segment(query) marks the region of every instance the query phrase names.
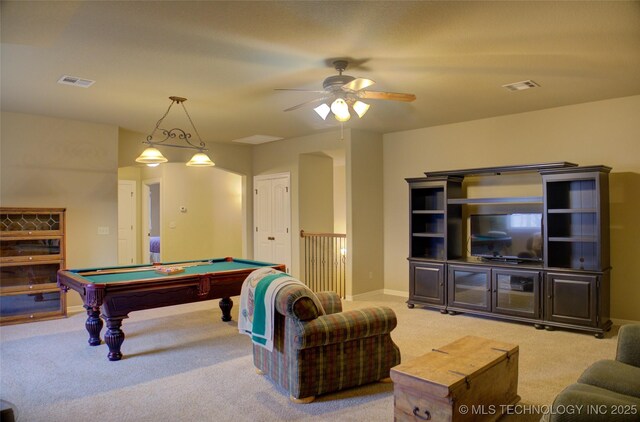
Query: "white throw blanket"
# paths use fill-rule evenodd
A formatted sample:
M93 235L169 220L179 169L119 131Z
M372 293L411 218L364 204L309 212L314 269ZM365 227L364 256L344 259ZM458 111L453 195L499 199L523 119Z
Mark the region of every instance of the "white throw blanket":
M274 303L278 291L284 287L293 284L299 284L306 287L302 282L284 273L271 268L261 268L252 272L245 280L242 285L238 323L239 332L250 336L254 344L258 345L272 352L273 348L273 332L275 308ZM315 296L310 294L320 312L324 313L322 306ZM261 281L269 284L258 287Z

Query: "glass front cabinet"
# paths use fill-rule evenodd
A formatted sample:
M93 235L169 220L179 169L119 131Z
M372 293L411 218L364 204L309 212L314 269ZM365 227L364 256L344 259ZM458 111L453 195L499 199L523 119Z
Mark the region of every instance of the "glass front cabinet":
M541 282L541 272L532 270L522 270L500 269L494 268L492 271L492 312L507 315L519 316L527 318L540 318L540 300L542 283Z
M0 208L0 324L10 324L37 320L58 318L66 316L66 295L57 286L57 271L65 267L65 210L57 208Z
M465 313L531 323L537 329L573 329L589 332L600 338L611 328L610 311L610 286L611 282L610 247L609 175L611 168L603 165L585 166L567 162L546 163L425 172L426 177L408 178L409 278L408 307L419 305L451 314ZM495 238L500 238L506 251L489 254L473 249L474 227L480 227L472 216L496 214L513 215L520 213L535 213L539 225L532 236L515 236L512 223L487 230L488 241L493 244ZM538 244L531 256L529 242Z

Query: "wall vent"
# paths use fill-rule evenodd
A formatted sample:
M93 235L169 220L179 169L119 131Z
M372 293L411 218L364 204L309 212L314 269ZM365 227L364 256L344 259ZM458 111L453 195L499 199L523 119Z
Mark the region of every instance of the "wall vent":
M64 75L57 82L61 84L70 85L78 87L87 88L94 84L95 81L72 76Z
M511 91L519 91L528 89L533 88L540 87L540 85L535 82L531 80L528 80L524 81L507 84L501 86Z

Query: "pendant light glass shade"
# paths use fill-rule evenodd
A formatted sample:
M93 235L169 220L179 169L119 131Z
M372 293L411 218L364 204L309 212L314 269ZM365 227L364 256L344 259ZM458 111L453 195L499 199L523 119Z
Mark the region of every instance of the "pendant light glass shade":
M215 166L215 163L211 161L211 159L205 154L201 152L194 154L190 161L186 163L187 166L194 167L200 167Z
M353 107L354 111L358 114L359 118L362 118L368 110L370 106L369 104L364 103L360 101L356 101L353 105Z
M135 161L139 163L148 164L146 165L153 164L157 164L164 163L168 161L157 148L153 147L147 147L142 153Z
M168 98L172 101L165 113L158 121L155 127L143 143L148 146L143 152L135 161L151 167L155 167L162 163L169 162L155 146L169 147L186 149L190 149L198 151L186 165L196 167L206 167L215 165L211 160L203 151L207 151L206 145L202 140L184 104L187 99L182 97L172 96ZM161 127L161 125L175 103L182 107L189 122L197 138L198 144L192 143L191 139L192 135L184 130L177 127L169 130ZM161 132L165 139L159 140L154 140L154 136L157 132ZM174 141L176 140L183 141L185 144L180 144L164 143L167 141Z
M349 120L351 116L349 112L348 105L342 98L338 98L331 104L331 111L333 112L336 119L341 122L344 122Z

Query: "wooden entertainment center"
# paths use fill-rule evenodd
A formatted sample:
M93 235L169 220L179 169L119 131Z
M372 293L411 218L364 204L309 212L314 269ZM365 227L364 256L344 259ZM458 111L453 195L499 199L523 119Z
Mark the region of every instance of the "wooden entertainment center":
M410 236L410 281L408 306L422 305L452 315L461 312L531 323L538 329L569 328L593 333L599 339L612 325L609 316L610 267L609 256L609 197L608 178L611 168L604 166L581 166L566 162L540 164L494 167L432 172L425 172L425 177L406 179L409 186ZM471 214L486 214L486 209L503 214L516 214L522 210L533 211L541 215L540 235L538 240L540 256L532 260L506 259L488 259L471 256L469 218ZM478 197L467 195L469 179L479 185L497 177L514 186L511 190L520 193L519 183L535 181L534 189L542 189L542 195L522 196Z

